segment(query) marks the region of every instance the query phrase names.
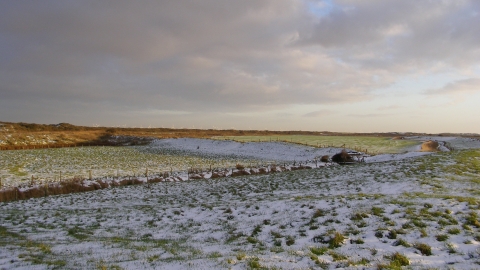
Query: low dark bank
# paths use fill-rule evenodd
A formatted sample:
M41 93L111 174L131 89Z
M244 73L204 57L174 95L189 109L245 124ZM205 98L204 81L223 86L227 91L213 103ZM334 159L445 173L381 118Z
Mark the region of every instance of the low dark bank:
M457 134L451 133L431 134L408 132L399 133L397 132L375 133L353 133L318 131L280 131L258 130L240 130L228 129L224 130L208 129L183 129L161 128L128 128L96 127L76 126L68 123L52 124L18 123L4 122L0 122L0 150L13 150L92 146L107 146L140 145L149 143L152 139L163 138L209 138L217 136L264 136L297 135L338 136L372 136L381 137L436 136L452 136L461 137L480 138L480 134Z

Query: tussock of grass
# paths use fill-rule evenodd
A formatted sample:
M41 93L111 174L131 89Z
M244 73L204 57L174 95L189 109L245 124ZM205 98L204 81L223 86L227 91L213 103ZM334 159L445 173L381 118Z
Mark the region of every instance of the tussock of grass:
M385 213L384 209L379 207L372 207L371 211L373 215L379 216Z
M459 232L461 232L459 228L450 228L452 229L448 229L447 232L449 234L456 235L461 233Z
M415 243L414 246L414 248L421 252L421 254L426 256L430 256L432 255L431 246L427 245L429 244L421 243Z
M345 240L345 237L339 232L335 232L334 236L330 239L329 244L330 247L333 248L337 248L342 246Z
M393 243L393 246L400 246L409 247L411 246L406 240L399 238L401 239L399 239Z
M318 247L310 247L309 249L313 254L317 255L321 255L325 254L328 250L329 249L325 246L322 246Z
M394 252L389 258L391 261L390 265L394 267L408 266L410 263L409 259L404 255L397 252Z
M449 237L448 235L442 234L438 234L440 235L436 235L436 240L441 242L446 241Z
M346 255L332 251L331 251L327 254L330 255L332 257L333 261L339 261L346 260L349 258Z

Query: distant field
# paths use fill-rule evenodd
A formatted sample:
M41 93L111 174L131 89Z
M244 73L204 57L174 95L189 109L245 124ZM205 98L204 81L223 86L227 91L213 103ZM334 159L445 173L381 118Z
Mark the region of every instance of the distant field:
M59 181L60 175L64 179L70 179L74 177L89 178L90 171L93 177L107 177L145 175L147 168L149 175L170 171L180 171L189 168L230 167L240 162L249 162L245 159L210 156L196 156L176 151L172 151L144 146L128 146L126 147L84 147L49 149L0 151L0 176L3 186L13 186L30 181L32 176L39 182L48 181Z
M360 151L374 154L397 153L402 152L403 149L420 144L418 141L404 140L392 140L391 138L379 137L353 136L327 136L305 135L282 135L278 136L222 136L214 137L214 139L229 140L233 140L241 142L276 141L281 141L313 146L318 147L343 147Z

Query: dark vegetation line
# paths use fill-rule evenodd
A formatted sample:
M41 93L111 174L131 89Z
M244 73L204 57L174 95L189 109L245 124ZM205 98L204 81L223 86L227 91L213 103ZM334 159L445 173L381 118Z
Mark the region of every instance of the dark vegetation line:
M0 140L6 140L7 144L0 145L0 150L12 150L35 149L90 146L108 146L131 145L139 145L146 144L153 139L164 138L209 138L217 136L270 136L293 135L339 136L361 136L394 137L400 135L397 132L383 133L350 133L319 131L279 131L257 130L240 130L228 129L224 130L206 129L183 129L161 128L129 128L95 127L77 126L66 123L54 124L44 124L0 122ZM400 134L404 136L454 136L461 137L480 138L480 134L454 134L450 133L430 134L408 132ZM24 140L28 136L43 136L45 135L50 136L51 143L42 144L31 142ZM119 139L111 140L111 138L123 136L125 140ZM13 142L9 141L6 137L11 138Z

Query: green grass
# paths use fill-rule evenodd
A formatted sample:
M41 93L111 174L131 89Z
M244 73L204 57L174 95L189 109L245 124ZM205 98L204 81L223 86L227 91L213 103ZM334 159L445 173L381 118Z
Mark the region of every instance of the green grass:
M422 255L429 256L433 255L432 254L431 248L428 244L422 243L415 243L414 246L414 248L420 251Z
M436 235L436 240L441 242L446 241L449 237L448 235L442 234L438 234L440 235Z
M319 247L310 247L309 249L311 252L312 253L316 255L321 255L325 254L329 249L327 248L329 247L323 246Z
M307 145L318 147L332 146L335 147L346 147L351 149L355 149L363 151L367 150L368 152L377 154L382 153L397 153L410 146L418 145L419 141L399 140L390 140L392 138L359 136L327 136L305 135L281 135L279 136L239 136L217 137L213 137L216 139L225 140L225 139L238 141L241 142L256 142L281 141Z
M205 169L234 167L238 163L256 163L256 160L240 158L193 155L179 151L161 149L145 146L128 146L124 147L88 147L22 150L23 151L0 151L0 177L4 186L15 186L21 183L28 183L33 175L37 182L46 180L51 181L60 180L60 172L62 180L77 177L89 178L91 170L92 178L101 177L131 176L145 175L147 166L149 175L158 174L165 172L185 170L192 167Z

